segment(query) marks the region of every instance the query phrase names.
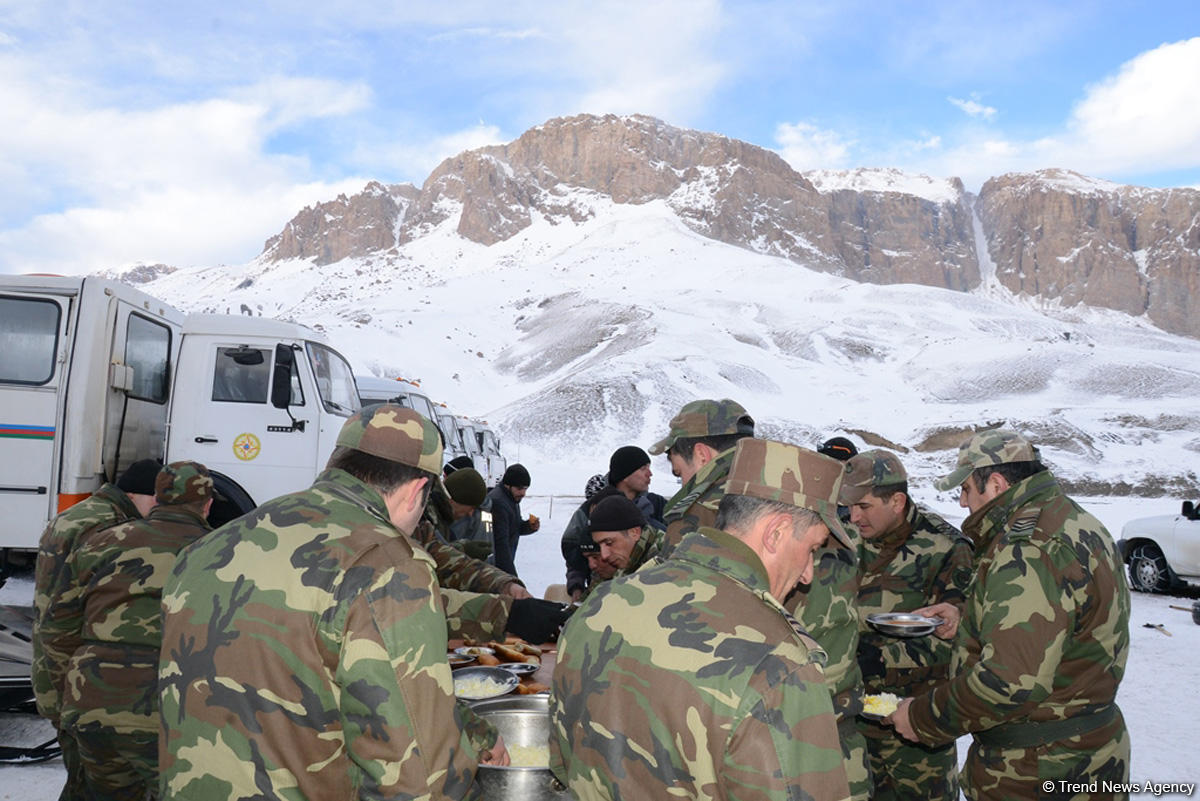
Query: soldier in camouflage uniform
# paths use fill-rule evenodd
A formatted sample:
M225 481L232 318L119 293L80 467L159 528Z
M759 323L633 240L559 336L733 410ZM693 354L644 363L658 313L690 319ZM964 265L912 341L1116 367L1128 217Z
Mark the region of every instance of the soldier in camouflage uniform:
M61 626L57 616L70 612L59 607L64 598L78 593L78 583L67 567L67 560L79 539L88 533L142 517L155 505L154 482L161 465L156 460L144 459L131 464L115 483L106 483L91 496L61 513L50 523L41 536L35 570L35 580L31 680L39 713L55 726L67 771L67 780L60 797L61 801L82 801L87 795L77 747L70 733L60 727L61 699L69 661L81 643L74 625Z
M683 481L681 488L666 504L662 519L668 525L660 557L666 559L684 535L704 526L713 526L732 458L733 449L740 439L754 435L754 421L740 404L730 399L716 400L705 399L687 403L670 422L668 435L652 445L648 452L653 455L665 453L670 461L673 473Z
M507 753L495 730L455 700L447 653L447 625L440 601L432 558L407 536L419 522L430 487L442 467L440 436L434 424L412 410L385 403L368 407L346 420L328 465L309 490L275 498L185 549L163 594L164 626L159 682L163 726L160 745L160 794L165 798L217 801L270 797L309 799L405 797L439 799L469 797L479 759L507 764Z
M503 638L507 630L533 643L542 643L552 639L569 615L560 604L533 598L519 579L501 569L466 554L446 542L450 522L455 512L453 502L439 482L435 481L421 521L412 536L433 559L449 627L449 638L469 637L481 640ZM453 475L460 475L476 471L463 468Z
M974 542L974 575L961 620L950 603L928 608L949 621L936 632L945 636L957 630L950 680L902 703L892 718L901 735L927 743L944 743L970 731L974 739L959 779L968 799L1026 799L1071 796L1060 784L1047 793L1043 783L1128 782L1130 739L1115 699L1128 654L1130 600L1125 578L1112 538L1101 523L1064 495L1053 475L1041 464L1039 450L1016 432L995 429L977 433L960 447L957 469L936 484L942 491L961 485L960 503L971 511L962 530Z
M839 542L825 544L816 552L814 576L810 582L796 587L785 600L785 607L818 642L826 653L825 678L832 696L848 783L853 801L866 801L871 797L872 785L865 736L857 729L856 720L863 707L864 690L861 671L857 661L858 627L857 594L860 579L857 558L858 531L848 521L845 508L838 506L837 511L851 545L847 547ZM828 441L816 451L842 463L852 455L847 448L830 448Z
M589 528L591 541L600 551L601 559L614 569L616 576L631 574L657 557L663 540L663 532L648 525L643 513L635 503L621 493L601 500L592 510L589 517Z
M723 529L705 528L685 537L668 560L603 584L583 603L562 634L551 699L551 769L580 801L623 798L845 799L848 793L830 698L821 673L822 651L781 607L779 599L799 580L811 578L813 552L830 534L845 538L834 508L842 471L839 463L795 446L749 438L737 445L717 523Z
M206 517L214 498L212 477L203 465L187 461L168 464L156 476L156 505L145 518L89 533L80 538L68 559L68 567L78 580L79 593L63 604L61 622L72 627L82 643L72 657L62 700L62 725L77 742L89 797L95 801L114 799L136 801L156 797L159 723L157 688L158 659L161 642L161 599L163 586L172 569L179 550L211 531Z
M955 527L909 498L907 473L896 455L883 450L870 450L850 458L839 499L860 535L858 554L862 578L858 593L859 629L858 660L867 693L892 693L901 697L916 695L947 679L952 647L937 637L899 638L878 632L865 622L868 615L883 612L906 612L945 601L961 609L971 573L971 546ZM874 786L873 801L954 801L958 798L956 749L953 742L937 746L914 744L897 736L892 727L860 718L857 726L866 738Z

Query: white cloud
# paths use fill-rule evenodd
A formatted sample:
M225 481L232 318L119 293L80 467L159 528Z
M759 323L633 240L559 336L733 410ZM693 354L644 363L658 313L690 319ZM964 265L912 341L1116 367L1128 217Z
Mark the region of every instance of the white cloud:
M1068 147L1078 146L1094 169L1110 171L1135 170L1162 170L1200 166L1200 80L1200 37L1163 45L1141 54L1123 65L1117 74L1089 88L1084 98L1074 108L1069 122Z
M991 120L997 112L996 108L984 105L979 102L978 96L973 95L971 99L966 100L954 97L948 97L947 100L952 104L957 107L969 116L974 117L981 117L987 120Z
M849 163L850 151L855 143L835 131L822 129L805 122L781 123L776 130L777 151L797 171L855 166Z
M376 147L359 147L354 154L354 160L359 163L391 167L394 172L424 177L446 158L454 156L464 151L491 145L501 144L508 141L497 126L480 122L475 125L461 130L439 135L423 141L390 141L387 145Z

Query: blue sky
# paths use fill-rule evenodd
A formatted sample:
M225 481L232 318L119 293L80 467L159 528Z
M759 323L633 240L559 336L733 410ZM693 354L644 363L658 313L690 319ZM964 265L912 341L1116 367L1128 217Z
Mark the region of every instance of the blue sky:
M646 113L678 126L716 132L779 151L797 169L886 166L963 180L971 191L1000 173L1061 166L1109 180L1153 186L1200 186L1200 3L1191 2L769 2L614 2L284 2L196 3L0 0L0 251L0 272L86 272L148 260L183 266L246 262L303 206L359 190L367 180L422 182L440 160L468 148L508 141L549 118L584 112Z

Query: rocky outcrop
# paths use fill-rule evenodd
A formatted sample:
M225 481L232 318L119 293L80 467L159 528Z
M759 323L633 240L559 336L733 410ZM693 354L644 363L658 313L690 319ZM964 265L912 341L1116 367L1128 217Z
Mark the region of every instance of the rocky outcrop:
M397 245L396 227L405 217L408 207L418 197L419 191L410 184L386 186L378 182L370 182L363 191L351 197L341 194L336 199L303 209L276 235L267 240L264 246L263 257L271 261L297 258L313 260L316 265L329 264L348 257L365 256Z
M161 263L153 264L139 264L129 267L98 272L100 277L116 280L135 286L147 283L161 277L175 272L178 268Z
M539 218L555 223L588 220L599 201L627 204L664 201L686 225L705 236L862 282L923 284L966 292L982 282L972 213L978 212L997 281L1013 292L1071 304L1086 304L1142 315L1168 331L1200 337L1200 191L1184 189L1154 190L1110 184L1058 169L989 179L974 204L957 178L941 180L884 169L798 173L774 152L720 135L676 128L652 118L583 115L551 120L507 144L468 151L443 161L421 186L369 184L363 192L304 209L263 249L265 260L310 259L319 265L385 251L417 239L437 226L450 225L463 238L489 246L519 234Z
M1157 325L1171 332L1200 336L1200 191L1189 189L1149 189L1094 180L1065 170L1045 170L1028 174L1009 174L988 180L981 189L978 206L998 282L1015 293L1060 300L1065 305L1085 304L1146 316Z

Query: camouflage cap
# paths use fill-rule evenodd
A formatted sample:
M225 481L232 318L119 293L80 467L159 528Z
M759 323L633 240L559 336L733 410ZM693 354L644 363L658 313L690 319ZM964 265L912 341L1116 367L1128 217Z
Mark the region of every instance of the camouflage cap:
M845 462L846 473L843 479L839 500L840 505L848 506L857 503L873 488L907 483L907 474L898 457L889 451L874 449L857 454Z
M442 470L442 451L441 436L435 424L416 411L393 404L379 404L366 407L353 415L344 424L336 442L337 446L346 447L390 461L410 466L438 476Z
M209 471L204 465L193 461L178 461L161 467L155 481L155 496L158 504L162 505L199 504L215 497L214 483Z
M1040 451L1022 436L1014 431L1002 429L992 429L978 432L960 446L956 470L933 484L938 490L945 491L960 486L975 469L990 466L1010 463L1040 461Z
M725 486L725 494L742 495L780 502L817 513L838 541L848 549L853 546L837 515L836 506L845 466L842 462L795 445L762 439L744 438L738 442Z
M740 404L730 399L714 400L706 399L691 402L685 405L671 421L668 435L651 446L649 452L652 456L666 452L678 438L716 436L740 433L750 435L754 434L754 421Z

